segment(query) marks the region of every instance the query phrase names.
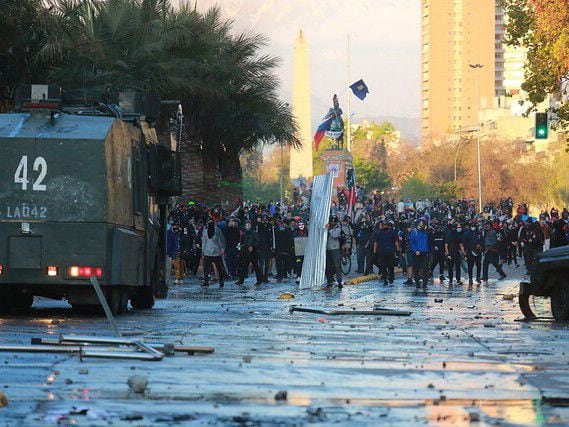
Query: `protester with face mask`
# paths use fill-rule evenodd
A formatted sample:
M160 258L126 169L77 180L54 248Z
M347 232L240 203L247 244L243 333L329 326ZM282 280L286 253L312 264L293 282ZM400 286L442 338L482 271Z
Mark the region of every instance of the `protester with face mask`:
M449 285L453 285L453 278L456 277L457 285L462 285L461 276L461 254L464 250L462 239L462 228L460 224L453 224L450 225L445 237L445 252L448 262Z
M410 241L409 237L412 230L411 223L402 223L401 228L399 232L399 237L401 244L402 261L401 264L402 268L406 269L406 274L407 280L403 283L406 285L413 285L413 253L410 246Z
M488 275L489 265L492 264L500 275L499 280L501 280L507 277L502 268L499 262L499 244L496 229L493 228L491 222L487 222L484 227L483 242L484 251L483 270L483 275L482 280L486 282L488 281Z
M518 250L518 228L517 224L512 221L514 220L509 220L506 231L507 253L507 262L509 266L513 262L515 267L519 268L517 256Z
M433 221L432 227L432 231L430 235L430 242L432 250L432 257L433 259L431 264L430 269L434 277L435 274L434 271L438 264L440 274L439 278L442 284L445 279L444 273L445 263L445 254L446 234L438 221Z
M425 218L419 219L415 228L411 232L409 237L411 250L413 254L413 270L417 289L422 286L426 288L430 279L429 256L431 250L428 233L426 232L427 222Z
M214 220L216 224L220 222L223 218L223 213L222 215L221 209L219 205L215 205L211 211L210 212L210 217Z
M562 219L556 219L553 224L553 231L552 231L550 247L552 248L564 246L568 244L566 228L567 228L566 222Z
M287 269L290 263L289 262L291 256L294 252L294 241L291 229L287 225L281 218L276 228L274 234L274 248L277 275L276 280L280 282L288 277L287 273Z
M482 260L481 249L482 245L480 232L476 223L472 223L469 229L463 235L462 241L464 252L466 253L469 281L469 285L473 285L473 273L474 267L476 264L476 279L477 283L481 283L480 275L481 271L481 258Z
M379 273L383 279L384 285L393 284L394 280L394 269L395 253L400 250L400 242L397 234L393 229L393 224L390 220L384 224L382 229L375 232L373 237L374 241L374 253L377 259L379 267Z
M212 272L212 264L215 264L219 278L220 287L224 287L224 280L225 272L223 264L222 257L225 252L225 239L221 230L217 227L213 218L209 218L203 231L202 240L202 246L204 273L204 281L203 286L209 286L209 279Z
M293 239L306 239L308 235L308 231L305 222L301 220L298 224L296 228L293 232ZM297 279L299 279L301 275L302 271L302 267L304 260L304 255L300 255L296 253L295 254L294 272Z
M335 277L339 288L343 287L342 279L343 279L341 268L341 249L340 245L341 225L337 216L332 216L327 226L328 232L328 237L326 247L326 271L327 285L328 287L332 286Z
M239 263L239 280L235 283L238 285L242 285L249 272L249 266L252 265L256 276L256 286L262 285L263 277L259 265L258 259L259 237L257 232L252 229L252 225L250 221L246 219L244 226L239 245L239 255L238 259Z
M238 223L236 218L230 218L228 222L228 226L224 231L224 235L226 242L225 260L226 262L228 275L233 279L237 279L237 272L238 256L239 252L237 247L240 241L241 237L241 233L239 229Z
M356 234L357 252L357 273L362 274L368 269L369 259L367 255L370 240L372 235L373 229L365 217L360 223Z
M271 272L271 256L273 248L273 227L269 222L267 214L262 214L260 223L257 224L257 232L259 237L258 258L259 267L262 275L262 279L263 283L270 283L269 276Z

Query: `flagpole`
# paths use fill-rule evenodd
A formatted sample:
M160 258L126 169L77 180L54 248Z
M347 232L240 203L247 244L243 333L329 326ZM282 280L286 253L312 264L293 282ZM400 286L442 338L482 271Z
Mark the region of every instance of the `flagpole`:
M350 40L350 36L348 33L347 38L347 91L346 89L347 97L347 149L349 153L351 150L351 119L350 114L351 116L350 109L350 92L349 88L351 79L351 51Z

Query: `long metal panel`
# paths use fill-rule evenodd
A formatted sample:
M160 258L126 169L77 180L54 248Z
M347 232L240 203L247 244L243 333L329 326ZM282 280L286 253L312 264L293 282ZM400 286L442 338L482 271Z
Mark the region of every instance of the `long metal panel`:
M333 174L319 175L314 178L311 200L310 226L300 284L300 289L304 289L315 288L321 286L324 280L326 259L326 247L328 232L326 225L329 221L333 183Z

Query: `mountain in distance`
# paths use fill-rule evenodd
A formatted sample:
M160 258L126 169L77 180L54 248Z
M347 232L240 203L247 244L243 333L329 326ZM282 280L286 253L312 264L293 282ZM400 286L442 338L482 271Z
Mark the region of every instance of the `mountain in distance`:
M377 123L388 122L392 123L397 130L400 131L402 139L412 144L420 145L421 135L421 119L417 117L417 118L386 116L379 116L377 117L370 117L363 119L368 121Z

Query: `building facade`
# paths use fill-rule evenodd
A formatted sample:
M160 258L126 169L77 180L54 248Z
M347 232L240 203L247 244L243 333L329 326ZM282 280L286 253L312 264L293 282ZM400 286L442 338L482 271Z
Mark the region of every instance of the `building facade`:
M428 145L464 129L478 126L478 110L493 107L495 99L496 77L495 53L497 40L495 19L496 9L495 0L422 0L422 65L421 69L422 97L421 113L422 123L422 143ZM471 68L476 64L481 64L482 68Z
M497 1L496 2L495 25L495 36L496 40L495 47L495 62L496 66L495 75L496 97L514 97L521 94L521 86L524 80L524 68L527 52L527 48L519 46L508 46L505 42L505 34L507 22L507 17Z

